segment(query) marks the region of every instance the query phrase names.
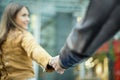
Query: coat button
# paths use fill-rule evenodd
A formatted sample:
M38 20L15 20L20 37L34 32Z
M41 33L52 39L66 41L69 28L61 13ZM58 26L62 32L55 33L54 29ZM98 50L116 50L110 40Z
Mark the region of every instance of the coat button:
M5 61L5 65L8 65L10 63L6 62Z
M0 65L0 69L4 68L3 67L3 65Z

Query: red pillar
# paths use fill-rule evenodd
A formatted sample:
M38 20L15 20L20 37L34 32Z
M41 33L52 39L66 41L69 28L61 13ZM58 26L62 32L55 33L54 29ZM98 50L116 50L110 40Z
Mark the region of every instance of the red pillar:
M120 40L114 40L113 42L113 46L115 57L114 70L114 79L116 80L120 80Z

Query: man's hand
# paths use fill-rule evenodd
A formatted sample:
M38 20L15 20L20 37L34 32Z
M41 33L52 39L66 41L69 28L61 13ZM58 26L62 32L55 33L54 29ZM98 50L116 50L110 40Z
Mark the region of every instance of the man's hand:
M59 63L59 55L54 57L50 60L49 65L51 65L55 70L55 71L61 74L63 74L65 70L65 69L62 68Z

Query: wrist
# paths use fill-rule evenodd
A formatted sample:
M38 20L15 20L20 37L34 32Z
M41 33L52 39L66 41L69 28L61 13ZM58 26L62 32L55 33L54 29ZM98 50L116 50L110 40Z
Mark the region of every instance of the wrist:
M59 57L59 64L61 68L66 69L68 68L64 66L61 61L60 56Z

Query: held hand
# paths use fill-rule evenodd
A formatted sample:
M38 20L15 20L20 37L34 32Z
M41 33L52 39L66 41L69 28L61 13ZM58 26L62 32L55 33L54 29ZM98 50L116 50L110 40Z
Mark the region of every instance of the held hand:
M55 56L57 57L54 57L50 60L49 65L51 65L55 70L57 72L61 74L63 74L65 70L66 69L61 68L60 64L59 63L59 56Z

